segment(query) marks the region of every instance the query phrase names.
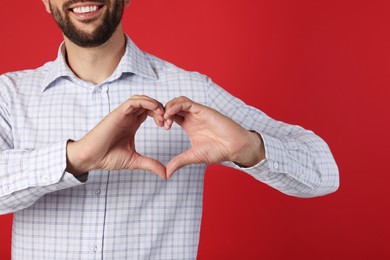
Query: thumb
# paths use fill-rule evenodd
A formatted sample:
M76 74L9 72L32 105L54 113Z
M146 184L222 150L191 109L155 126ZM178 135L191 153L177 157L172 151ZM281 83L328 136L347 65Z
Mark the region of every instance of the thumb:
M197 163L199 162L196 158L191 149L190 149L172 158L168 163L166 167L166 177L169 178L172 176L175 171L187 165Z
M141 155L137 158L137 162L136 169L146 170L156 174L162 178L163 180L167 180L166 169L165 167L160 161Z

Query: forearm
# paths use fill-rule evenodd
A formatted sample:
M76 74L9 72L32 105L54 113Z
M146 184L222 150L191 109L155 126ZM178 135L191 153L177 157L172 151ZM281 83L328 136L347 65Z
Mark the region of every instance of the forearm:
M338 169L332 154L327 144L319 137L311 131L306 130L301 127L284 123L273 119L254 107L250 107L240 100L232 96L228 93L214 84L209 85L210 106L227 116L246 129L255 131L261 135L265 150L265 159L253 167L245 168L232 163L227 164L246 172L261 181L287 194L300 197L310 197L324 195L333 192L338 188L339 180Z
M62 142L38 149L34 150L17 150L13 149L0 151L0 214L12 212L28 207L45 194L51 192L81 184L81 182L65 171L66 165L65 142Z
M319 137L307 130L301 130L306 133L300 133L300 136L292 137L283 140L267 136L263 137L266 149L266 159L254 166L249 168L244 168L231 164L232 167L236 167L252 176L256 179L263 182L276 189L286 194L298 197L314 197L328 194L337 190L339 183L339 176L337 166L327 144Z

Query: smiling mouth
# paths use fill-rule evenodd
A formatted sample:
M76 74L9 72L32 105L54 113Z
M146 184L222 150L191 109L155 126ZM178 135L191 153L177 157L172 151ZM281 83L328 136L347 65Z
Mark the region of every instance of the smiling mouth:
M71 11L76 14L86 14L95 12L102 8L103 5L91 5L87 6L80 6L68 9Z
M92 16L96 14L104 7L104 3L99 2L95 2L92 0L93 1L81 2L72 4L68 6L67 7L68 11L80 18L88 16Z

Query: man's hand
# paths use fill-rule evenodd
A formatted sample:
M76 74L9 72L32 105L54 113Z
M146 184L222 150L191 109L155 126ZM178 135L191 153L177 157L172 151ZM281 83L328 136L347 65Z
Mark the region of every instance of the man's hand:
M182 127L189 137L192 146L193 147L171 159L166 168L168 178L178 169L189 164L200 163L216 163L224 161L232 161L241 165L249 167L256 164L265 158L264 144L259 134L248 131L229 118L210 108L194 102L186 97L180 97L172 100L166 104L164 117L166 129L170 129L174 121Z
M224 161L232 161L241 165L249 167L261 161L265 155L263 142L259 134L247 130L225 116L210 108L194 102L186 97L176 98L168 102L164 110L162 104L155 100L146 96L134 96L128 100L104 118L97 126L81 139L77 141L69 141L67 148L67 170L76 176L94 169L116 170L129 169L141 169L153 172L165 179L169 178L176 170L189 164L202 163L216 163ZM153 117L157 126L164 126L168 131L174 122L181 126L188 135L192 145L190 149L172 158L166 167L160 162L152 158L143 156L136 151L134 139L136 133L141 124L146 120L147 116Z
M133 96L104 118L97 126L81 139L77 141L68 143L67 150L67 155L68 159L67 170L77 176L82 173L95 169L117 170L126 169L141 169L150 171L155 173L166 180L166 170L164 165L160 162L156 160L137 153L135 146L134 137L141 124L146 120L147 116L153 117L156 125L160 127L164 125L164 109L161 103L151 98L144 96Z

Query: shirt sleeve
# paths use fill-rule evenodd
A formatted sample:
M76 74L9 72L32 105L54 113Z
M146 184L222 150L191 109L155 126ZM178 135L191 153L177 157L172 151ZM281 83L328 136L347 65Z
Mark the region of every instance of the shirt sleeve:
M41 197L47 193L63 189L84 183L77 179L72 174L65 172L66 164L66 141L56 143L35 149L14 149L12 134L12 128L9 118L9 113L6 106L5 94L0 91L0 214L10 213L30 206Z
M339 183L339 177L338 168L331 152L325 141L311 131L295 125L291 125L271 118L261 111L253 107L247 105L242 101L236 98L209 80L208 91L208 98L209 106L221 112L248 130L252 130L258 132L261 136L265 146L266 158L255 166L248 168L241 167L231 162L224 162L223 164L243 171L260 181L286 194L298 197L314 197L328 194L337 190Z

